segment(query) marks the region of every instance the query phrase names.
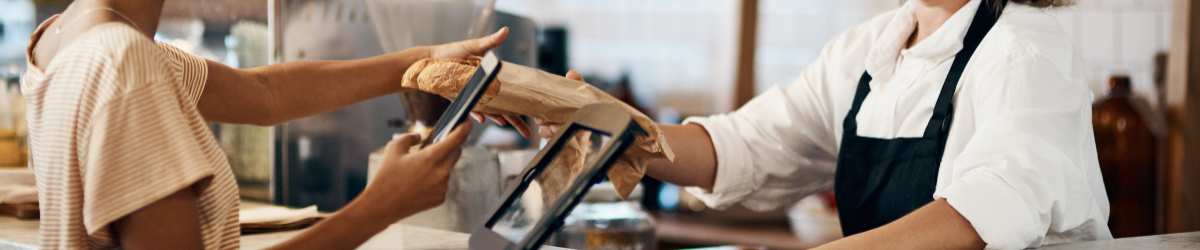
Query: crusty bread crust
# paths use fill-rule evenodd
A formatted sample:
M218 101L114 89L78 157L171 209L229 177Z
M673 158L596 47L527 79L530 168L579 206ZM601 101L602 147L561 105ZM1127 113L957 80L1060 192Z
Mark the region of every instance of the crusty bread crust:
M674 156L660 130L654 121L630 106L588 84L520 65L505 62L502 66L496 81L490 85L477 110L503 114L519 114L554 123L567 123L576 111L586 105L600 103L614 103L622 105L634 118L635 122L647 132L648 136L638 136L634 146L620 158L609 173L609 177L622 197L626 197L640 181L645 172L645 167L649 159L658 158L672 160ZM466 59L424 59L411 66L405 73L402 85L406 89L426 92L453 99L467 82L479 63L479 58ZM549 176L576 176L582 169L582 161L565 161L576 165L561 167L561 171L569 171L567 175L553 173ZM585 144L572 142L564 150L583 152ZM550 179L551 184L561 185L570 182ZM550 187L554 190L562 190L557 187Z

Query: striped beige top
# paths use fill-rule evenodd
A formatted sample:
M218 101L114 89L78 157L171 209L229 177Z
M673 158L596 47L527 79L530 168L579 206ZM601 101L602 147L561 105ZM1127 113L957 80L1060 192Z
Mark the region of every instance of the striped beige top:
M113 222L149 204L189 186L197 192L203 242L208 249L234 249L239 245L238 202L237 187L225 156L198 111L197 104L203 91L207 70L204 59L186 53L169 45L156 43L125 24L109 23L92 28L61 49L49 65L34 65L31 60L20 85L27 103L31 151L31 166L35 170L41 210L40 243L42 249L118 248L111 226ZM27 56L32 59L32 49L47 26L58 18L53 16L37 28L33 36Z

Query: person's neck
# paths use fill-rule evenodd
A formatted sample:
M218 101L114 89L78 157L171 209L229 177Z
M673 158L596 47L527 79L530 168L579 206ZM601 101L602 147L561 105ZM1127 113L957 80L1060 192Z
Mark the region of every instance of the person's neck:
M83 14L84 11L100 8L110 8L131 19L127 20L112 13L95 13L99 16L108 16L107 20L125 22L131 22L132 26L138 29L139 32L152 38L156 31L162 11L162 7L165 0L85 0L73 2L63 14L71 13L74 15ZM91 23L86 26L98 24L99 23ZM77 18L89 18L87 17L74 17Z
M956 12L966 4L969 0L911 0L914 5L914 14L916 21L916 29L909 38L905 47L909 48L922 41L931 35L951 17Z

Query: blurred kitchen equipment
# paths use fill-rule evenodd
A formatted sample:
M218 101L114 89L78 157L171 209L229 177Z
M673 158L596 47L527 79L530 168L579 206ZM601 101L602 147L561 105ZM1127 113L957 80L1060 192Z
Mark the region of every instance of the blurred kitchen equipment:
M196 18L202 20L207 26L228 27L239 22L251 21L264 23L268 12L266 1L224 0L184 1L176 0L164 1L161 16L164 18L172 18L181 17ZM38 0L44 2L48 0Z
M167 43L186 51L202 56L207 56L199 53L209 53L203 50L202 43L203 34L206 28L206 24L197 18L189 18L177 17L175 18L165 18L160 20L154 37L156 41Z
M532 19L497 10L494 14L495 20L492 28L488 31L493 31L497 30L501 27L508 27L510 32L508 38L502 45L495 49L493 49L499 57L510 63L534 67L538 66L538 44L537 40L538 32L538 28Z
M0 74L0 168L5 167L25 167L28 154L24 115L24 103L23 98L19 92L18 80L15 75L5 74Z
M269 22L272 62L283 62L305 60L362 58L419 45L429 45L466 39L473 21L487 4L481 0L416 0L406 1L384 0L270 0L269 5ZM315 204L323 211L331 211L340 207L362 191L367 179L368 154L388 143L393 133L404 130L388 127L388 121L404 119L403 126L411 126L420 119L405 119L414 116L414 110L425 110L426 117L435 117L441 111L435 106L439 99L429 98L410 106L400 98L386 96L366 101L332 112L289 122L274 128L274 170L272 174L273 202L291 206L305 206ZM533 62L534 32L518 32L537 30L529 19L517 17L507 20L497 15L496 25L507 25L513 31L505 44L495 51L509 62ZM432 119L423 124L432 125ZM428 111L421 107L434 107Z
M365 0L372 26L379 39L379 43L385 51L398 51L412 46L429 45L460 40L470 37L471 27L482 17L483 9L488 7L484 2L473 0L410 0L406 1L384 0Z
M28 43L29 34L31 34L35 26L35 7L33 2L29 0L0 0L0 5L5 7L0 9L0 65L15 64L24 63L24 55L25 49Z
M222 147L229 159L230 164L238 183L240 193L242 198L262 201L271 201L271 183L274 155L274 129L270 127L238 124L226 124L222 123L215 126L214 131ZM230 35L225 41L227 50L232 51L233 57L226 60L244 68L266 65L269 55L267 48L268 44L268 33L266 24L250 21L242 21L231 26Z
M404 113L402 104L394 98L375 98L332 112L291 121L275 127L274 150L275 156L272 174L272 201L277 204L292 206L316 205L323 211L332 211L342 206L360 192L366 181L367 157L372 150L386 144L394 131L386 125L385 120L401 117ZM271 63L290 61L363 58L383 53L373 30L366 4L362 1L343 1L271 0L269 4L268 28L270 32Z
M504 26L510 27L510 36L503 46L494 50L499 56L507 61L524 65L533 65L536 54L536 27L530 19L506 13L493 11L494 0L478 0L474 1L458 0L423 0L413 1L367 0L374 28L385 52L398 51L414 46L436 44L483 36ZM408 107L407 123L412 124L419 122L428 125L434 124L442 110L449 105L448 101L440 97L420 92L406 92L398 94ZM485 129L479 126L478 130Z
M547 27L541 31L541 38L539 44L538 64L541 69L556 75L564 75L569 69L569 33L566 27L562 26L554 26L552 27Z
M33 171L27 168L0 168L0 215L16 217L20 219L35 219L39 215L37 199L37 192L35 184L35 177Z
M1109 224L1114 237L1123 237L1147 235L1155 232L1157 181L1156 149L1158 145L1147 121L1145 112L1149 110L1147 102L1138 99L1131 94L1130 77L1123 75L1115 75L1110 80L1109 85L1111 89L1109 95L1098 101L1093 107L1093 124L1102 175L1111 205Z

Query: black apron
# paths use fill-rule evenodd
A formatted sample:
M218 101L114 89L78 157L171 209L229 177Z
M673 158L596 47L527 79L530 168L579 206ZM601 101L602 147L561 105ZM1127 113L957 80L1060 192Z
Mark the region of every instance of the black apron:
M989 4L981 3L966 34L963 47L956 55L938 96L932 115L922 137L914 138L877 139L858 136L856 118L864 99L870 91L869 83L872 77L865 71L858 84L851 109L844 119L844 130L837 163L835 182L836 199L843 234L849 236L887 224L926 204L931 202L937 179L938 172L953 114L953 95L964 68L981 41L997 20L999 12Z

